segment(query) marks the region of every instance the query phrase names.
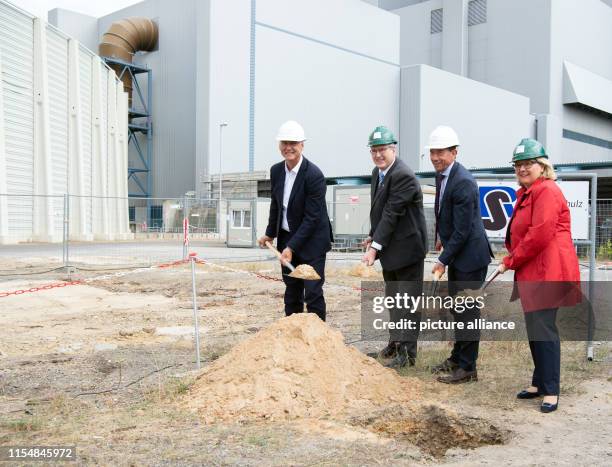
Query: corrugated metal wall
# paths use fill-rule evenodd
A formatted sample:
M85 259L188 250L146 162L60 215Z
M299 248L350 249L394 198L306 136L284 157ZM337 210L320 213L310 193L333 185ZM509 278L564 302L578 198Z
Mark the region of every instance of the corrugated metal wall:
M50 149L51 155L52 185L50 194L57 195L62 195L69 192L68 181L68 43L67 39L51 27L47 25L46 30L47 64L48 78L49 105ZM63 208L63 199L54 197L54 213L61 213ZM57 214L54 218L55 231L62 232L63 218Z
M81 129L82 133L81 137L83 169L83 196L90 196L92 193L92 176L93 172L92 153L92 146L93 142L92 135L92 100L93 96L92 79L92 60L94 56L91 52L84 47L79 47L80 98L81 112ZM87 231L91 232L93 230L92 215L92 200L88 199L85 204L86 226Z
M0 212L0 243L35 240L48 241L61 241L64 206L63 194L81 197L73 203L74 230L70 229L72 238L89 239L102 236L106 239L126 238L129 226L120 222L109 223L108 219L101 221L101 225L115 228L97 233L92 217L102 215L93 209L92 193L95 178L103 184L102 196L127 196L127 175L124 170L109 172L108 167L123 167L125 155L116 146L108 147L109 134L127 134L127 119L122 115L109 122L109 98L117 99L112 108L118 106L124 112L122 85L111 70L90 51L81 46L71 48L71 39L53 27L0 0L0 76L2 80L0 118L3 136L0 140L0 158L7 168L0 173L4 211ZM99 66L101 103L99 115L94 115L93 97L93 66ZM115 202L114 212L105 214L121 220L123 215L116 210L124 208L127 219L127 203ZM94 151L93 130L98 127L101 139L100 150ZM98 154L101 164L95 164L94 154ZM69 59L76 50L75 60Z
M108 79L109 69L101 62L100 80L101 98L102 105L101 108L101 123L102 155L101 153L103 171L97 176L102 177L102 193L107 195L109 187L108 154L109 150L108 145Z
M4 115L5 153L7 168L6 177L7 191L12 194L31 194L33 190L33 158L34 144L33 135L34 131L33 108L33 19L5 4L0 3L0 53L2 57L1 77L3 81L4 107L0 112ZM32 199L27 197L12 197L8 201L9 232L32 231Z

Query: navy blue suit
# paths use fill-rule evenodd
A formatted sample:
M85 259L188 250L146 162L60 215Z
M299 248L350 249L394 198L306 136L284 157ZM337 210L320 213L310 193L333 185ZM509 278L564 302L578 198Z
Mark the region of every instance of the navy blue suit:
M270 174L272 193L269 220L265 235L272 238L277 238L277 248L281 251L288 246L293 252L292 265L310 264L322 278L318 281L306 281L289 277L290 269L283 267L283 279L286 285L284 300L286 316L302 311L305 303L308 311L316 313L321 319L325 320L326 306L323 294L324 273L326 253L331 250L332 232L325 199L326 189L325 179L320 169L302 155L303 159L292 188L287 208L287 220L289 227L289 232L282 229L283 202L285 179L285 161L280 162L272 166Z
M440 209L437 218L437 231L443 247L439 260L448 267L449 294L453 295L467 288L474 289L479 287L486 278L488 266L491 262L492 252L481 217L478 186L472 174L459 163L455 161L448 178L440 204ZM466 331L455 330L455 342L450 359L467 371L475 370L478 353L479 341L467 340ZM454 321L466 322L481 318L477 308L465 310L461 313L453 312ZM479 333L467 331L472 339L479 338Z
M437 232L444 248L439 260L444 264L462 272L473 272L487 266L491 262L492 252L481 217L478 187L474 178L470 172L459 163L455 161L450 173L440 204L440 210L437 220Z

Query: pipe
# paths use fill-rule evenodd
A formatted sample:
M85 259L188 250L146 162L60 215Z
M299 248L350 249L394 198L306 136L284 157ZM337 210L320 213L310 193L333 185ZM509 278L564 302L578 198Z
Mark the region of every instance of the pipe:
M137 51L153 51L158 41L158 25L149 18L139 17L133 17L124 19L114 22L103 36L99 48L99 54L103 57L118 59L124 62L131 63L134 55ZM132 84L132 76L128 73L123 73L122 80L124 85L124 89L128 94L131 108ZM118 76L122 72L122 65L108 64L114 69Z

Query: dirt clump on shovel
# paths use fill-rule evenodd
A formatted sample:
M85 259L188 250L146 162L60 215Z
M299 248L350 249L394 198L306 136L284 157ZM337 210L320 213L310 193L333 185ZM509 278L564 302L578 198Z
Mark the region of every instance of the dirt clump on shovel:
M314 314L300 313L281 319L236 346L199 374L185 402L208 423L225 420L256 419L278 419L342 417L356 411L360 412L415 400L419 393L419 381L414 378L401 378L395 371L385 368L353 347L345 345L341 333L330 328Z
M307 264L301 264L296 267L294 271L289 274L290 278L291 277L307 280L318 280L322 278L318 274L313 267Z

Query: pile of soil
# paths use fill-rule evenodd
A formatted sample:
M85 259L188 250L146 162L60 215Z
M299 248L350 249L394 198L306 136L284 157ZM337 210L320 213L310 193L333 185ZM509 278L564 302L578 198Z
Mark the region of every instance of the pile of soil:
M281 319L239 344L200 374L191 389L187 404L199 412L206 422L233 419L284 419L308 417L335 417L349 414L356 410L363 411L411 401L418 397L418 380L411 378L400 378L395 371L383 367L375 360L344 344L342 333L330 328L314 314L301 313Z

